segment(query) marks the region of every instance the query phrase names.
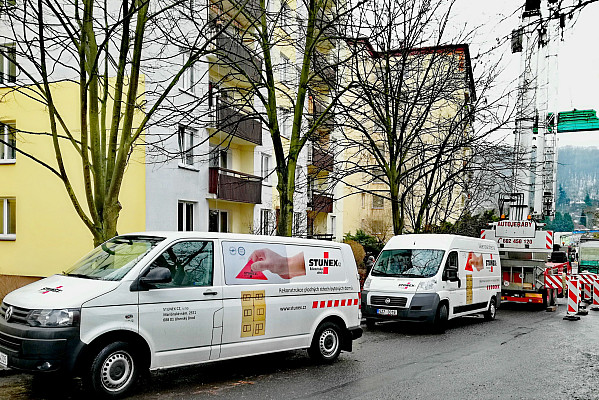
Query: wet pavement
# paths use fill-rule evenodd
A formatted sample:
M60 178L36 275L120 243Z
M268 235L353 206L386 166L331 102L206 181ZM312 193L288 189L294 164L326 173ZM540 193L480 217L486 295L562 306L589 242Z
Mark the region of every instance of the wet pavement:
M364 326L364 336L354 343L354 352L342 353L338 362L331 365L315 365L303 351L287 352L154 372L142 378L132 399L412 399L420 398L429 399L599 399L599 312L590 312L579 321L564 321L565 305L560 305L557 312L540 311L532 306L518 304L501 307L495 321L486 322L480 317L461 318L453 321L445 334L433 335L420 325L391 323L379 324L371 331ZM76 399L84 397L80 380L40 377L0 370L0 399Z

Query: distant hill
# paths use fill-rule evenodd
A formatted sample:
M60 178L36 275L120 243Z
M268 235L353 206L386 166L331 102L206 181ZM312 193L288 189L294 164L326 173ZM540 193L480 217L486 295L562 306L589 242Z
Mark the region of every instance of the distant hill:
M566 147L558 148L558 167L557 171L558 201L559 199L559 187L562 186L568 198L573 202L578 202L583 201L587 193L589 194L592 199L599 199L599 148L591 147L578 147L568 146ZM558 212L560 209L560 205L558 205Z

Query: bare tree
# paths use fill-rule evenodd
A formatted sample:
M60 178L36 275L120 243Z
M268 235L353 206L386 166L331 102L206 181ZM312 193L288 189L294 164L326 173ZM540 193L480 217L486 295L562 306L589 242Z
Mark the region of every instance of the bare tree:
M477 167L483 168L489 163L480 158L497 144L485 141L489 133L504 128L509 120L509 108L500 109L498 100L488 100L487 95L498 73L498 63L489 65L475 78L472 72L471 59L467 42L473 32L459 32L450 37L447 32L454 2L388 0L368 5L361 15L377 15L376 21L366 18L358 22L355 34L368 34L349 41L348 48L353 57L343 74L350 79L349 88L338 107L337 121L343 127L346 157L343 169L348 174L344 181L356 191L364 191L390 200L394 234L401 234L407 227L417 232L427 225L456 216L454 210L465 209L469 192L475 192L473 174ZM485 121L485 129L475 130L474 120ZM356 174L362 175L362 180L355 180Z
M0 54L10 61L10 71L3 77L14 84L5 99L15 93L28 97L48 108L48 132L19 132L20 135L48 135L53 143L55 162L46 162L39 154L27 154L13 141L15 151L43 165L61 180L77 214L92 234L96 245L115 235L121 206L119 199L123 179L130 157L142 134L157 121L166 125L179 116L189 114L197 106L196 102L180 103L174 90L197 60L210 51L211 37L205 37L206 8L189 1L174 2L139 0L112 2L88 0L82 2L64 1L24 1L2 10L7 15L1 41L12 44L0 47ZM76 110L59 95L64 82L78 86L79 96ZM65 152L78 153L82 182L78 182L79 171L70 170L65 164ZM69 122L73 113L77 114L76 123ZM83 196L75 189L80 186L84 187ZM178 62L183 54L186 62Z

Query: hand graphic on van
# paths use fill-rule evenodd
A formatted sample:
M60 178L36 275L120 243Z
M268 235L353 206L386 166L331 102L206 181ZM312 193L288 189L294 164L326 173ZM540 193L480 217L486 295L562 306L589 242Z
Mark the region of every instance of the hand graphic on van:
M475 253L471 252L468 255L467 262L465 268L466 271L473 271L475 267L476 271L480 271L484 268L483 263L483 258L482 254L476 255Z
M304 257L303 251L302 252L290 257L284 257L269 249L257 249L249 257L249 261L252 261L251 266L251 270L256 272L269 271L280 276L282 279L291 279L298 276L302 276L306 275Z

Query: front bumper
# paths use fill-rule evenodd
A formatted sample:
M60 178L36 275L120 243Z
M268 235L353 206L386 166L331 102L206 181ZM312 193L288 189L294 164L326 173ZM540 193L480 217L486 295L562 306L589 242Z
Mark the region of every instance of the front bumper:
M9 323L0 318L0 352L6 354L8 359L8 367L31 372L65 371L69 373L73 371L77 357L85 344L80 341L80 327L50 328L41 328L15 323Z
M435 293L417 293L412 296L409 307L389 307L377 305L368 305L369 291L364 290L362 293L362 316L370 320L385 321L411 321L426 322L433 323L439 303L439 296ZM397 315L382 315L378 313L378 309L393 310L397 311Z

